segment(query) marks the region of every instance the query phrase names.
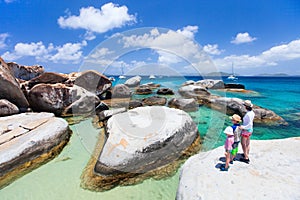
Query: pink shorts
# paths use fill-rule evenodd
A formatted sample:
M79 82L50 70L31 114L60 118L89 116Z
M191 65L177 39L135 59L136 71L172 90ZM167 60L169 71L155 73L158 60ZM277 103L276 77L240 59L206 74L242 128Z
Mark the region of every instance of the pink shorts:
M244 137L246 137L246 138L251 136L252 132L250 132L243 130L245 131L242 131L241 135Z

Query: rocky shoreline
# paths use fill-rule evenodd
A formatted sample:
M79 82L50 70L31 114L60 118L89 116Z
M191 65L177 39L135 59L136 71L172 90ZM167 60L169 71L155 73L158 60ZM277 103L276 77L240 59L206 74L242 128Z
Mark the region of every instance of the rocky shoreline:
M238 84L226 84L221 80L186 81L176 92L169 88L161 88L160 84L149 83L141 85L141 76L130 77L124 84L118 84L113 87L111 80L102 74L92 70L67 74L45 72L42 66L21 66L15 63L5 63L0 57L0 119L5 121L0 127L0 179L0 188L5 186L17 178L46 162L58 154L68 142L71 134L67 120L71 123L77 117L93 117L95 126L100 128L99 139L97 146L82 175L82 187L90 190L99 191L109 190L118 185L127 185L136 183L150 177L164 177L175 172L179 165L188 157L200 151L201 141L197 126L187 112L196 112L201 105L229 115L235 113L243 116L246 112L242 103L243 99L222 97L210 94L212 90L233 90L245 93L245 86ZM267 125L287 125L285 120L272 111L255 105L253 110L256 114L255 123ZM137 98L138 95L149 95L143 98ZM69 119L65 117L74 117Z
M224 163L224 147L222 146L207 152L202 152L189 158L181 168L179 185L176 200L203 199L222 199L226 200L233 199L300 199L300 193L298 188L300 183L300 171L299 173L300 160L298 155L300 142L300 137L292 138L272 140L263 141L263 140L251 140L250 165L236 160L230 167L228 172L223 172L219 170L220 165Z

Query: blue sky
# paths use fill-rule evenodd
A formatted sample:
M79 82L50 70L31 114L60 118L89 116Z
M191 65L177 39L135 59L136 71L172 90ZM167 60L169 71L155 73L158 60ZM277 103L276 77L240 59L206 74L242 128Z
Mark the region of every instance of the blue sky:
M198 65L196 61L190 61L191 56L199 55L192 51L193 47L184 47L190 40L200 45L200 51L205 51L216 68L210 71L220 71L231 72L231 65L234 63L236 73L244 75L253 75L263 73L285 73L293 75L300 73L300 0L294 0L209 0L188 0L136 1L132 0L122 1L105 1L87 0L83 1L71 0L58 1L42 0L0 0L1 17L0 42L0 55L8 62L13 61L23 65L32 65L39 64L45 67L46 71L62 72L66 73L79 70L90 55L101 54L103 60L97 64L106 65L114 65L116 74L122 65L126 70L135 69L139 66L153 69L154 64L161 66L173 65L178 70L188 69L187 62ZM144 30L143 37L126 37L131 39L131 45L140 44L130 53L113 61L108 60L113 58L108 56L113 50L103 45L110 37L128 31L133 35L135 29ZM189 40L180 39L172 33L181 34ZM152 49L152 43L158 44L156 49ZM165 33L159 28L166 29ZM164 40L164 44L158 43Z

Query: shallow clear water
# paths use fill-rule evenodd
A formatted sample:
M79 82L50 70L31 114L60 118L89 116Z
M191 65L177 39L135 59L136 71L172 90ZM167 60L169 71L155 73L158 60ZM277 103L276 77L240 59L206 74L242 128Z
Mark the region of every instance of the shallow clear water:
M7 199L11 200L16 199L65 199L139 199L175 199L179 178L179 172L169 178L161 180L157 180L149 179L140 184L130 186L118 187L106 192L93 192L80 188L80 177L83 170L88 162L99 131L93 127L90 120L86 120L76 125L72 125L73 134L69 143L63 150L60 155L51 161L28 174L22 177L0 191L0 200ZM220 93L229 97L237 97L245 99L251 99L253 103L272 110L284 118L290 124L287 126L274 126L270 127L256 126L255 127L252 139L273 139L300 136L300 82L300 78L291 78L249 77L240 77L238 82L244 84L247 89L255 91L251 93ZM230 123L228 117L218 112L209 109L205 107L200 107L199 111L190 113L195 122L198 123L199 132L204 142L203 146L206 151L224 144L225 137L222 133L223 128ZM177 90L178 86L186 80L197 79L193 77L167 78L165 77L161 79L149 80L144 79L142 83L152 81Z

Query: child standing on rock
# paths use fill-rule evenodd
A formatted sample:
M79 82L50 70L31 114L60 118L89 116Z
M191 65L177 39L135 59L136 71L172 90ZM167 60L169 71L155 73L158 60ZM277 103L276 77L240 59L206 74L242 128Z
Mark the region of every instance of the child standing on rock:
M234 135L234 142L232 146L231 157L230 164L233 164L233 161L238 151L238 146L240 141L241 133L242 130L240 128L241 117L239 115L235 114L229 118L231 119L231 120L233 124L231 127L232 127Z
M228 171L229 167L229 164L231 157L232 146L234 142L234 135L233 128L230 126L228 126L224 131L225 134L227 135L226 140L224 145L225 149L225 154L226 162L225 166L223 166L219 169L222 171Z

